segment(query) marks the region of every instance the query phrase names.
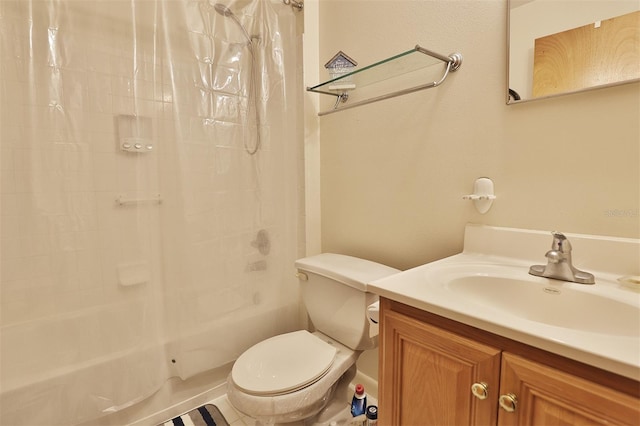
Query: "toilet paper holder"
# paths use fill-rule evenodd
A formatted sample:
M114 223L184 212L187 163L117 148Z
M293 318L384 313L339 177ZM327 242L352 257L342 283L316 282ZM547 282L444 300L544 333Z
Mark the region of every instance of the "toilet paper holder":
M379 316L380 310L379 301L375 301L377 302L373 303L367 307L367 314L368 318L372 323L377 324L379 323Z

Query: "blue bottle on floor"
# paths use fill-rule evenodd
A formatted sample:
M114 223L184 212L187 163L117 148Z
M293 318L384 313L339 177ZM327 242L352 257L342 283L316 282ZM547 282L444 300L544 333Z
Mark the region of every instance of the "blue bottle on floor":
M366 395L363 384L357 384L355 388L355 392L352 399L351 408L351 413L353 417L365 414L367 405L367 400Z

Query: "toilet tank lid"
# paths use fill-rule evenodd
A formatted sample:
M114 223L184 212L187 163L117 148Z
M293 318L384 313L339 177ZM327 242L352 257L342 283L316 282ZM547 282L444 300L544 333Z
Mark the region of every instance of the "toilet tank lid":
M325 253L300 259L295 262L296 269L317 274L343 283L362 291L367 291L367 283L400 272L400 270L371 261L355 257L345 255L330 253Z

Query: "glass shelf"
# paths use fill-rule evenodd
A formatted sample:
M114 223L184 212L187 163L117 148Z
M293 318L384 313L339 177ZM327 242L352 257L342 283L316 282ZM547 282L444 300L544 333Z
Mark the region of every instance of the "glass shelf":
M462 56L458 53L446 56L430 51L416 45L414 48L360 69L329 80L311 87L307 87L307 91L334 96L338 98L333 110L318 114L323 115L381 100L437 86L442 83L450 71L455 71L461 66ZM346 102L348 98L348 91L363 87L434 65L444 63L446 67L442 78L438 81L372 98L345 106L339 107L340 103Z
M448 62L449 58L442 59L431 56L420 51L418 46L412 49L341 76L308 88L308 91L323 93L322 90L330 90L340 92L346 89L362 87L382 81L400 75L404 74L444 62Z

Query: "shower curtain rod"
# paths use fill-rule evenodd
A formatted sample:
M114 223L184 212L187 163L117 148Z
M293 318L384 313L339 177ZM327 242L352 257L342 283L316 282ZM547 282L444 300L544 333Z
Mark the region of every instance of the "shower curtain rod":
M285 5L291 5L291 6L299 11L302 11L304 6L304 5L302 0L299 1L295 0L282 0Z

